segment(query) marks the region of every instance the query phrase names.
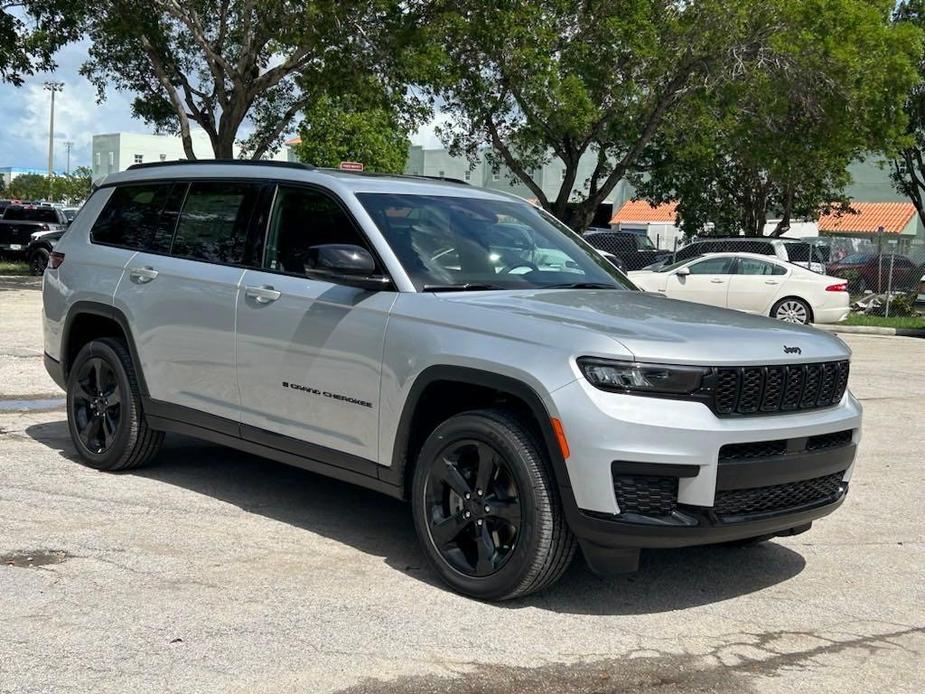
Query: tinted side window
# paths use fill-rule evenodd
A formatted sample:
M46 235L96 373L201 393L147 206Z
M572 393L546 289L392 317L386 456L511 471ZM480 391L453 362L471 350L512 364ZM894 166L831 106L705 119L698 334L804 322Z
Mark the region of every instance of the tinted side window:
M759 260L748 258L740 258L737 267L736 274L743 275L782 275L786 274L786 269L777 265Z
M313 190L280 186L278 190L275 207L271 219L266 266L271 269L301 275L310 270L307 262L309 249L315 246L329 244L347 244L360 246L372 252L369 245L340 206L333 199L322 193Z
M20 221L24 219L24 208L16 206L10 206L4 213L3 220L14 221Z
M228 181L230 182L195 182L190 184L178 223L171 250L171 255L223 264L243 264L249 224L261 187L254 183Z
M120 246L135 249L145 249L155 232L161 211L171 189L171 183L157 183L117 187L91 229L91 240L96 243Z
M707 274L730 274L731 271L732 259L728 258L711 258L695 263L689 266L690 274L694 275Z

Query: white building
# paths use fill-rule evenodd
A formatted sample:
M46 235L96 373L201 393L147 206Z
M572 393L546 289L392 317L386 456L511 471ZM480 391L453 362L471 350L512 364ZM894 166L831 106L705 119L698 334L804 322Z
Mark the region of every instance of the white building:
M178 136L120 132L114 133L92 135L92 161L93 179L97 180L111 173L122 171L134 164L183 159L187 159L181 140ZM213 159L213 152L208 135L203 130L194 130L191 134L195 155L201 159ZM283 146L273 157L267 157L275 160L288 161L293 159L288 146ZM239 153L239 149L236 145L234 152L236 157Z

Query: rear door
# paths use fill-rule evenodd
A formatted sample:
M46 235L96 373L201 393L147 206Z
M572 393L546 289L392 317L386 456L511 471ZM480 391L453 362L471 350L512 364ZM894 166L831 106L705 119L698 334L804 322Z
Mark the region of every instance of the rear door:
M792 273L780 265L755 258L737 258L734 273L730 279L727 303L728 307L752 313L766 315L777 298L782 293L785 283Z
M360 245L376 255L363 233L335 196L317 188L281 184L276 192L263 267L245 270L238 298L236 345L245 437L265 444L293 450L308 456L355 470L377 459L381 359L387 320L397 293L362 289L315 273L305 265L310 247L325 244Z
M688 275L679 275L676 270L670 274L666 282L665 294L672 298L723 307L727 306L727 296L734 259L726 257L709 257L686 266L690 270Z
M234 340L236 295L245 268L258 262L259 248L254 248L254 236L248 233L252 223L259 225L262 183L249 181L224 180L174 183L164 200L155 234L128 264L116 294L116 304L129 318L151 399L228 419L228 427L236 433L239 410Z

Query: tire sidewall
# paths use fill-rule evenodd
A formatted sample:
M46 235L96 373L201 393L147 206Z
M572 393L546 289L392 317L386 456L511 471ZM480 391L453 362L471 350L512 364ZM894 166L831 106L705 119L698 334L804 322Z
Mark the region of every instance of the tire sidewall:
M81 458L91 467L98 469L108 469L118 465L120 461L132 448L137 427L133 425L138 414L126 369L118 353L104 341L91 341L80 350L69 371L67 386L67 418L69 431L74 444ZM115 439L108 449L102 453L96 453L88 449L83 443L78 432L74 415L74 396L78 375L85 362L94 357L101 358L109 364L116 377L121 396L121 409L119 426Z
M415 528L428 561L441 577L455 590L477 598L489 600L502 598L514 591L530 572L539 552L538 505L549 502L539 498L545 490L534 488L535 481L528 472L530 464L519 447L511 442L506 426L488 417L476 414L463 414L452 418L437 427L422 447L415 470L412 488L412 506ZM499 571L487 577L474 577L460 572L445 561L435 546L428 529L429 519L425 493L429 470L445 448L462 439L470 439L488 444L503 456L517 485L521 512L521 525L514 551ZM541 455L535 444L531 446L535 464L544 464Z

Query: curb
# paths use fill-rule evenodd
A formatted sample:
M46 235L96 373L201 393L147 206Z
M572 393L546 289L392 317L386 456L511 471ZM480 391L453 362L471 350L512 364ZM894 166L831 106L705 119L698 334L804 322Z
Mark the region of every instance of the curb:
M925 329L909 328L894 328L875 326L843 326L836 324L827 324L819 325L813 324L814 328L828 332L847 334L853 334L887 336L921 338L925 338Z

